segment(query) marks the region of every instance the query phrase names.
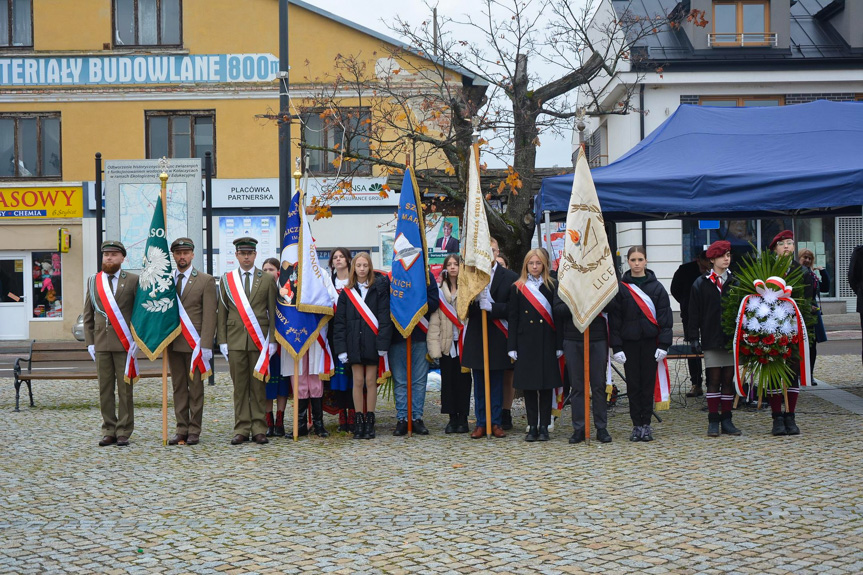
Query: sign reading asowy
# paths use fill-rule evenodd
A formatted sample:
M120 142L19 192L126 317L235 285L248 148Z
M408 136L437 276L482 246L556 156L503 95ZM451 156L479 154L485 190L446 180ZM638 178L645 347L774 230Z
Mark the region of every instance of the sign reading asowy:
M55 186L32 186L0 187L0 218L7 219L79 218L83 216L83 198L82 185L72 186L59 185Z

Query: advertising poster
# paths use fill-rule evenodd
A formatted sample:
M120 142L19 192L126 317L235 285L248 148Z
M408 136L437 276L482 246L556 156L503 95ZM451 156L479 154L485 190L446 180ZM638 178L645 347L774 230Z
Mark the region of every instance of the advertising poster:
M557 270L559 265L561 254L563 252L565 240L566 222L551 222L550 236L551 242L550 258L551 269ZM548 247L547 233L543 232L542 247ZM543 225L542 228L545 230L547 226ZM520 270L520 266L518 266L517 270Z
M277 225L277 216L224 216L219 218L219 250L218 267L215 271L216 275L220 275L239 266L235 253L234 240L243 237L250 237L258 240L255 266L261 268L265 260L270 257L279 258L281 236L278 232Z
M439 214L428 214L426 218L427 229L426 238L430 265L442 265L447 255L451 253L460 253L460 225L458 216L443 216Z

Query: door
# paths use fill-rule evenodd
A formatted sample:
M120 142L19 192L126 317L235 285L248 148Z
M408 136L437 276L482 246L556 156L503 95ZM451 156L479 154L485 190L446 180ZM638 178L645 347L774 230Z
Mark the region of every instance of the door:
M25 290L25 273L28 268L29 255L22 252L0 252L0 340L24 340L29 338L29 306L28 295Z

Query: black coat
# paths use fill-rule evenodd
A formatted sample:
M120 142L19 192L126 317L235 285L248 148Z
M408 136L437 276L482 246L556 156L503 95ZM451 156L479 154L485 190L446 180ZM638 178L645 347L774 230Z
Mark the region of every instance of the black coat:
M671 295L677 300L680 305L680 314L685 327L687 323L689 308L689 301L692 287L695 282L702 274L698 261L693 261L680 265L673 276L670 288Z
M572 315L569 308L559 295L560 291L556 289L553 305L555 320L558 330L562 330L563 339L572 341L583 342L583 334L576 327L572 320ZM606 320L602 313L609 315L614 306L616 300L612 299L600 315L599 313L589 326L589 341L608 341L608 328Z
M518 357L515 366L513 385L516 389L529 390L552 389L563 385L556 351L562 349L562 333L556 327L552 327L528 300L523 292L528 287L512 284L508 304L508 318L509 328L508 351L517 351ZM543 284L539 290L552 305L555 293Z
M439 293L438 287L433 275L429 271L428 275L427 294L427 300L428 310L424 317L426 320L430 320L432 314L436 312L440 306ZM411 331L411 342L425 342L427 339L427 333L418 325ZM405 339L397 328L393 325L392 334L392 343L404 342Z
M514 272L497 265L490 284L490 294L494 302L488 318L489 370L503 370L512 368L512 363L507 353L507 339L499 328L492 323L494 319L506 320L508 316L508 302L512 285L519 277ZM482 313L479 307L478 298L469 306L468 317L468 323L462 360L462 366L472 369L484 369L483 358Z
M857 246L852 253L849 263L848 274L848 282L850 287L857 297L856 312L863 314L863 246Z
M378 332L377 336L367 324L344 291L339 296L334 322L333 338L336 357L344 352L348 354L348 364L361 364L372 365L378 362L378 351L389 351L392 334L392 325L389 304L390 299L388 278L377 274L375 280L370 287L364 299L365 302L375 315L378 321ZM359 296L360 290L355 286L353 292Z
M722 287L721 295L714 283L709 279L710 271L697 278L690 291L688 319L684 326L687 341L700 341L703 350L724 350L731 338L726 335L722 327L722 314L727 303L730 290L739 283L735 276L730 273Z
M615 353L622 350L623 341L635 341L654 338L658 338L657 347L664 350L668 349L672 342L673 330L673 319L668 294L653 272L649 268L646 272L647 279L640 287L652 300L656 309L658 327L649 321L639 307L629 289L622 284L618 293L615 297L614 308L610 317L610 344ZM621 279L621 283L633 284L631 272L627 271Z

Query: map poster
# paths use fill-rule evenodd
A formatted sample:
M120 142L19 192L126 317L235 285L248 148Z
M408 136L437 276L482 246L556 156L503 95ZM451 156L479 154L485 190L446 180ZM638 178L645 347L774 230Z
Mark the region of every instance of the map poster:
M235 239L243 237L251 237L258 240L255 266L261 269L266 259L272 257L279 259L281 234L278 233L277 222L277 216L221 216L219 220L219 250L218 267L214 271L217 276L239 267L233 243Z
M143 265L144 249L147 241L154 208L162 187L158 176L162 171L159 160L109 160L105 162L105 193L106 239L120 240L128 252L122 268L139 271ZM194 266L203 270L204 259L202 217L201 160L197 159L168 159L167 174L166 230L168 246L178 237L188 237L199 247L195 251Z

